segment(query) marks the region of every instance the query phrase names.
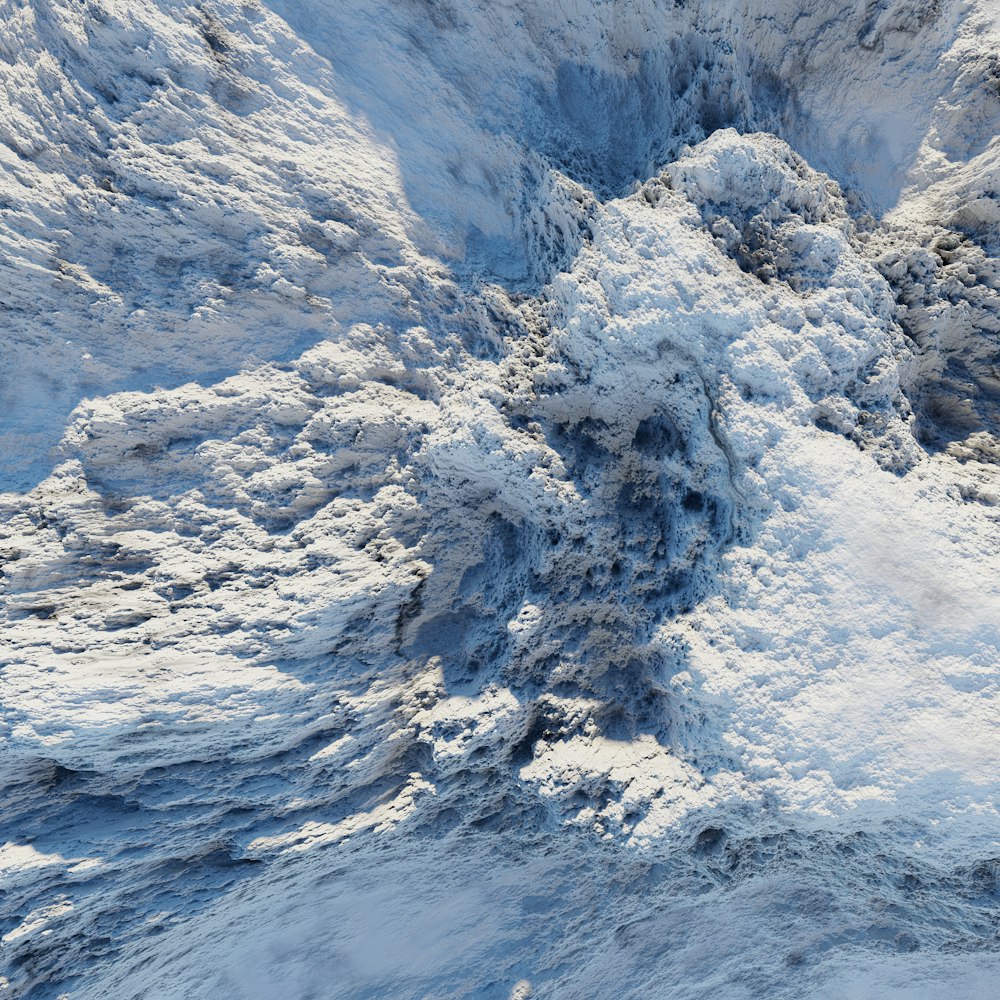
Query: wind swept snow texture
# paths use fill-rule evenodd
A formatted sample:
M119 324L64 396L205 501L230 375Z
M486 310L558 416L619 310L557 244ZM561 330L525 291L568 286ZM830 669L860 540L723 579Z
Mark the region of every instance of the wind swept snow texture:
M353 998L984 998L1000 976L1000 520L1000 21L994 1L681 0L218 2L28 0L0 5L0 303L0 558L2 562L0 998Z

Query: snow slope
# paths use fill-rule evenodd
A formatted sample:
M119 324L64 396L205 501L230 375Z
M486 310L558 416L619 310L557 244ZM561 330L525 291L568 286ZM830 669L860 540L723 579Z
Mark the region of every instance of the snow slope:
M0 537L2 593L2 996L67 997L985 997L995 977L1000 880L998 411L1000 26L993 3L639 2L182 3L36 0L0 9L0 213L3 279Z

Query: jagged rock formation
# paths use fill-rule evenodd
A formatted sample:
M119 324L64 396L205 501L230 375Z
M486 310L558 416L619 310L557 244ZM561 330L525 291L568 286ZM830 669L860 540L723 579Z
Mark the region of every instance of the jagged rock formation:
M38 1L7 12L0 33L4 357L0 540L3 652L2 986L13 996L843 997L860 986L903 997L909 981L971 997L995 970L997 886L998 394L997 24L987 4L666 3L210 3Z

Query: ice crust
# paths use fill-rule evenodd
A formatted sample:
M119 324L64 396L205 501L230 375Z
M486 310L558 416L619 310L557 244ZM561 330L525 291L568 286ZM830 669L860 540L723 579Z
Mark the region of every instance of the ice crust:
M4 322L0 335L0 557L2 561L0 998L305 997L979 998L993 989L1000 910L998 335L1000 331L1000 27L993 3L638 2L173 3L42 0L0 8L0 229Z

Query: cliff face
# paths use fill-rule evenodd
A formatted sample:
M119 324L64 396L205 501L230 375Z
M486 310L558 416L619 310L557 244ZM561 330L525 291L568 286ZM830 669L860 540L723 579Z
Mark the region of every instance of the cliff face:
M998 431L1000 300L1000 31L990 3L610 3L123 3L11 4L0 25L0 237L3 241L0 512L2 582L3 979L13 997L800 997L976 995L993 976L998 889Z

